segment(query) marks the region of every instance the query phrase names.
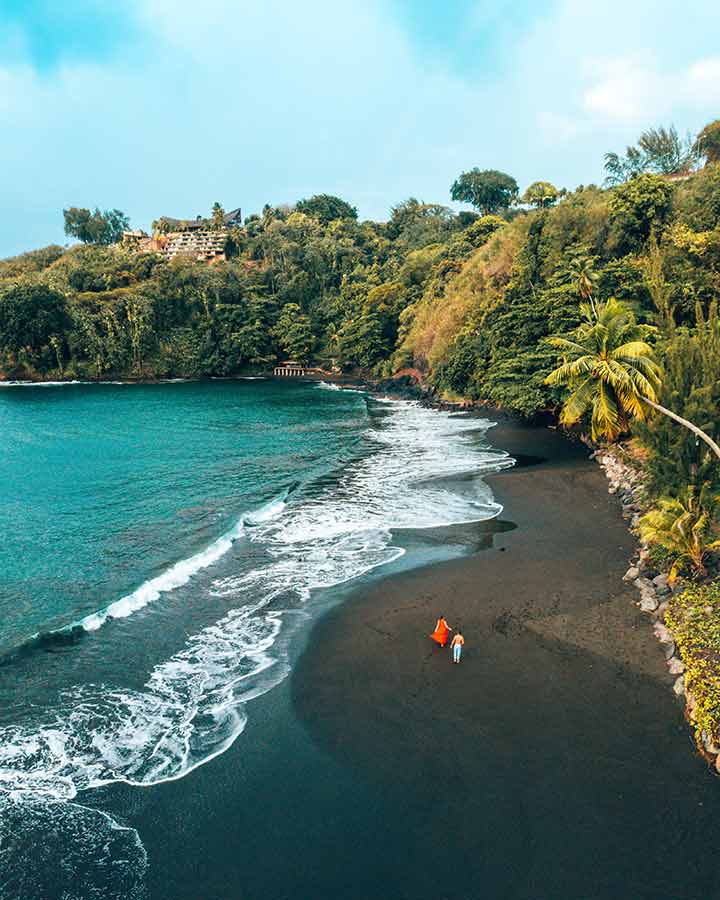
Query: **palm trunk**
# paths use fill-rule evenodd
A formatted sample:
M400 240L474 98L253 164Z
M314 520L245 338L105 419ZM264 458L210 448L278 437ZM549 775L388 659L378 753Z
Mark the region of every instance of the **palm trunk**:
M642 396L642 400L654 409L662 413L687 428L709 445L717 457L720 458L720 446L701 429L688 420L680 416L659 404Z

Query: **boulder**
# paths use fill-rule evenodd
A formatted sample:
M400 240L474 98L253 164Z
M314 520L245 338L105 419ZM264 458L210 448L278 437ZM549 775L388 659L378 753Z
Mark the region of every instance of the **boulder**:
M664 645L664 655L666 660L670 660L676 654L677 650L676 646L674 642Z
M675 675L679 675L684 673L685 667L683 663L677 656L673 656L667 663L670 674Z
M652 612L657 609L659 603L653 583L647 578L641 576L633 582L640 592L641 597L640 608L646 612Z
M633 582L638 578L640 574L640 570L635 566L631 566L627 571L623 577L624 582Z
M636 578L634 582L635 587L643 593L648 593L650 592L655 593L655 587L652 581L648 578L641 576Z
M670 631L664 624L657 622L654 626L654 631L657 638L662 644L673 644L673 637Z
M710 754L716 755L720 754L720 746L717 745L714 740L707 732L703 731L702 734L702 740L703 746L706 752Z
M684 675L680 675L675 681L673 688L674 693L678 696L684 695L685 691L685 682Z
M658 607L658 598L653 594L642 594L640 602L640 609L644 612L650 613L656 611Z
M656 588L660 589L664 589L668 588L668 574L662 573L654 577L652 581Z

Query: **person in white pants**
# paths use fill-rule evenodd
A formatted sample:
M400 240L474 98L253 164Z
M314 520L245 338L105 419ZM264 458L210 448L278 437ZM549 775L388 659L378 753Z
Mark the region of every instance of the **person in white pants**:
M465 640L460 630L458 630L451 641L451 646L453 659L453 663L459 664L461 658L462 650Z

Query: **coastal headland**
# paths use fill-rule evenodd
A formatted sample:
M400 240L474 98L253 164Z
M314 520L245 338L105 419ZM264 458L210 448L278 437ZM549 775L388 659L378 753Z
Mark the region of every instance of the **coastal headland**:
M493 547L470 557L399 574L357 593L353 600L331 611L316 627L291 681L295 709L313 737L340 762L382 790L407 823L405 870L423 873L403 897L600 898L700 898L720 895L720 876L702 846L719 810L683 721L662 652L645 617L638 611L636 592L621 580L634 544L602 474L584 449L552 431L503 420L488 434L492 443L518 458L518 467L491 477L493 492L517 528L493 536ZM436 648L427 636L440 612L467 637L462 665L451 666L448 651Z

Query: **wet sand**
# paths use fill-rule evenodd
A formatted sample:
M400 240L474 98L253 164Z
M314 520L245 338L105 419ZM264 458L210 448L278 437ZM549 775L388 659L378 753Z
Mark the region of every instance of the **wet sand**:
M492 444L517 456L522 465L491 478L493 490L516 529L493 535L493 546L471 557L422 568L367 586L316 624L290 683L295 711L314 742L344 771L368 785L368 796L383 796L376 838L364 833L365 871L379 876L343 892L346 897L461 898L506 898L514 900L637 900L697 900L720 897L720 876L711 842L720 809L720 786L695 753L649 620L637 611L635 592L621 581L634 545L600 469L587 459L587 450L550 431L503 422L490 433ZM439 613L463 629L467 644L459 667L427 638ZM380 872L394 872L391 884Z

